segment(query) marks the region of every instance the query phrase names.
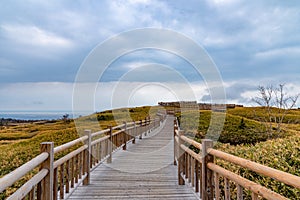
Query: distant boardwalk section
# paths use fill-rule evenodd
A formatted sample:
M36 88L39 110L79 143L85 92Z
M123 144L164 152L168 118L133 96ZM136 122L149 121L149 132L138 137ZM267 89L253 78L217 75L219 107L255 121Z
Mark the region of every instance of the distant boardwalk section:
M216 109L217 108L227 108L227 109L239 107L243 107L243 105L235 104L218 104L202 103L198 103L195 101L179 101L175 102L158 102L158 105L166 107L181 108L179 109L185 110L190 108L191 109L208 110L212 110L212 108Z

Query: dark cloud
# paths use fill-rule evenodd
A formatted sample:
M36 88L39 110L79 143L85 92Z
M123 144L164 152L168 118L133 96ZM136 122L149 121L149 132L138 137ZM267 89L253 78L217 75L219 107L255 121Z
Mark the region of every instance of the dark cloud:
M291 83L297 85L300 73L299 63L300 47L300 20L300 1L261 1L257 0L246 2L231 0L222 1L216 0L193 0L186 2L169 0L165 1L152 0L138 1L121 1L117 0L97 1L34 1L22 2L14 0L8 2L0 1L0 84L22 82L73 82L80 66L84 59L95 46L115 34L132 29L147 27L167 28L183 33L204 47L216 64L225 82L235 83L226 87L227 99L233 101L248 101L242 93L255 90L256 84L280 82ZM142 51L125 56L113 64L107 71L102 81L115 81L128 71L132 64L141 63L157 63L167 65L175 69L190 81L198 81L202 78L183 59L167 53L148 52ZM210 101L210 95L202 96L202 101ZM239 80L251 80L249 84L244 81L240 85ZM161 80L165 74L161 73ZM143 39L148 40L146 35Z

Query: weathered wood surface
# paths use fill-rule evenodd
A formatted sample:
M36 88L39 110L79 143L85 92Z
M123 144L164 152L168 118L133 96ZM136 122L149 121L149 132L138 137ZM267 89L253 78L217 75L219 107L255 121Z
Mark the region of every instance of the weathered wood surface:
M120 150L113 155L112 163L103 163L92 172L91 171L90 185L83 185L78 187L69 198L74 200L83 199L198 199L191 188L185 185L178 185L177 166L173 166L173 117L168 116L164 125L157 130L147 134L143 139L136 141L136 144L127 145L127 151Z

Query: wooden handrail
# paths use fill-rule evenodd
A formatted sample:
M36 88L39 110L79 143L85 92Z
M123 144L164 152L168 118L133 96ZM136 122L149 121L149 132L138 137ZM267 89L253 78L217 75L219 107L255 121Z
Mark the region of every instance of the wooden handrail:
M210 148L207 150L209 154L217 157L226 161L230 162L258 173L262 175L270 177L288 185L292 186L296 188L300 189L300 177L281 171L261 164L242 158L235 156L225 152L220 151L215 149ZM192 145L200 150L202 149L202 148L201 144L185 136L181 136L181 139L191 145Z
M208 149L209 154L215 156L231 163L233 163L245 168L249 169L262 175L264 175L270 177L288 185L295 187L299 189L300 189L300 177L281 171L261 164L242 158L233 155L214 149Z
M200 150L202 150L202 145L194 140L191 139L187 137L182 135L181 138L183 141L189 144L194 146L195 147Z
M263 197L267 199L278 200L288 200L288 198L286 198L260 185L249 180L238 175L219 166L213 163L208 163L207 166L208 168L217 173L231 180L247 189L248 189Z
M59 153L76 145L77 144L84 142L88 137L87 136L83 136L79 138L64 144L54 148L54 154Z
M8 200L23 199L26 195L27 194L32 190L32 186L34 186L36 185L43 180L48 173L49 171L47 169L43 169L40 171L27 182L23 185L15 192L10 196L6 199Z
M106 136L102 137L96 140L92 141L91 145L94 145L101 142L101 141L105 141L105 140L109 139L109 136Z
M199 163L203 163L202 162L201 156L190 149L186 146L182 144L180 145L181 149L182 149L187 153L197 160Z
M94 137L102 135L109 132L110 129L106 129L96 132L92 133L92 135L90 136Z
M1 178L0 179L0 192L4 191L7 187L9 187L14 184L14 183L20 179L29 172L38 166L44 161L48 158L49 154L47 153L42 153L40 154L31 160L21 166L8 174Z
M124 126L124 124L119 125L111 128L113 129L111 130L122 129Z
M193 151L189 148L183 144L181 144L180 147L181 149L192 156L198 161L201 163L202 162L201 157L201 156ZM177 136L175 136L175 143L176 141L179 145L179 137Z
M88 148L88 147L89 146L85 145L83 146L82 146L79 148L71 152L58 160L54 162L53 166L55 170L58 166L60 166L61 165L75 156Z

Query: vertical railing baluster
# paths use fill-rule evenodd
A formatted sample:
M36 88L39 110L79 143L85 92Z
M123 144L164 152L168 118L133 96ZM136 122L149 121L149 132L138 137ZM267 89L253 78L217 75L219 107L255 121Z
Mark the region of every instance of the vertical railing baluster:
M69 193L70 185L70 164L69 160L67 160L65 168L66 174L66 182L65 180L66 184L66 193Z
M181 134L183 134L183 131L181 130L179 131L178 132L178 184L180 185L184 185L185 183L185 182L181 174L182 171L183 173L184 167L183 169L184 161L183 159L184 155L183 150L181 148L182 141L181 138Z
M220 194L219 179L219 174L215 172L215 199L218 200L220 199Z
M64 164L63 164L58 168L60 168L59 173L60 171L60 199L64 199Z
M174 150L174 159L173 164L176 165L176 155L177 145L176 147L177 143L175 139L176 135L176 132L178 129L176 122L176 119L174 119L174 134L173 138L174 142L174 148L173 146ZM178 160L178 157L177 158Z
M92 139L91 134L91 130L85 130L85 135L89 136L87 137L89 138L85 141L85 145L87 145L87 149L84 152L84 162L83 160L84 172L86 173L86 177L83 181L83 185L89 185L90 183L90 168L91 168L90 166L92 154L91 156L91 143Z
M128 123L124 122L124 126L123 139L124 141L123 150L126 150L127 148L127 124Z
M243 200L243 187L241 185L237 184L237 200Z
M197 160L195 160L195 192L198 193L199 191L199 161Z
M134 120L134 126L131 133L133 136L132 144L135 144L136 138L136 123Z
M225 200L230 200L230 183L228 178L224 177L224 185L225 189L224 187L225 193Z
M108 146L108 150L109 156L107 160L107 163L111 163L112 161L112 147L113 149L112 142L113 144L112 137L112 127L110 124L109 129L110 129L109 134Z
M207 167L207 163L212 162L214 162L214 160L213 156L209 155L208 148L212 148L213 147L213 143L212 140L208 139L203 139L202 142L202 199L205 200L211 200L213 196L213 191L212 184L213 186L212 179L212 172Z

